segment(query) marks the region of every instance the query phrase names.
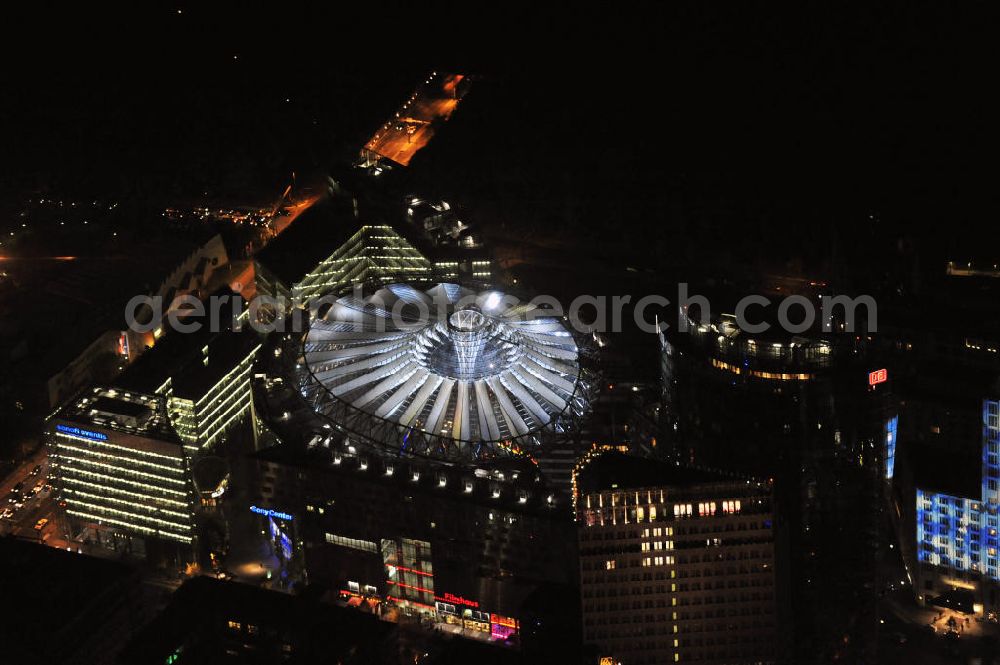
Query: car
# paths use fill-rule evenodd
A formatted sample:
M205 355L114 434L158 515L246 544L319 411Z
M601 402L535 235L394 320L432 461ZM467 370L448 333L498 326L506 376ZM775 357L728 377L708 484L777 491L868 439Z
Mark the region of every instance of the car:
M32 498L35 496L36 492L34 488L32 488L24 495L24 499L27 500Z
M49 520L46 518L40 518L34 526L34 530L40 530L44 528L48 524Z
M31 477L39 474L41 470L41 465L36 465L32 470L30 473Z
M44 481L40 481L33 487L33 492L38 493L40 493L45 486L45 482Z
M23 482L19 482L12 487L12 492L19 493L23 490Z
M9 507L4 509L2 513L0 513L0 519L7 519L13 517L14 511Z

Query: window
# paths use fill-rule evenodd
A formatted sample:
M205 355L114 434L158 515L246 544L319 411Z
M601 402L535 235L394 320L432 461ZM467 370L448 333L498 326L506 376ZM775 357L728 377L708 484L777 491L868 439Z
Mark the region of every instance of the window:
M328 533L325 533L325 539L327 543L373 553L378 553L379 549L377 544L371 541L346 537Z

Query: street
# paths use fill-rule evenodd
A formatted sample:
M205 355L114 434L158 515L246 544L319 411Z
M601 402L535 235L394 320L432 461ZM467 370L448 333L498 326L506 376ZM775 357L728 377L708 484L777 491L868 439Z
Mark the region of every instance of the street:
M13 513L0 520L0 534L10 534L27 539L35 539L47 542L51 538L62 535L58 530L60 513L48 477L50 471L47 451L43 448L31 455L12 472L0 482L0 512ZM10 500L15 487L21 484L17 502L23 502L21 506ZM36 524L43 519L47 520L42 529L35 529ZM45 486L35 493L34 489L40 484ZM38 474L31 474L35 467L39 467Z

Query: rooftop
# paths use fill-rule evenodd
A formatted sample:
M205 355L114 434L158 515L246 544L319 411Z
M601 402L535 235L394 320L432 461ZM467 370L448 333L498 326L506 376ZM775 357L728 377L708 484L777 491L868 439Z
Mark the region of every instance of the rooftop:
M92 630L99 630L101 622L107 620L106 611L123 599L122 586L138 582L136 570L123 563L89 556L6 537L0 539L0 568L6 572L0 576L0 597L7 599L30 599L30 606L38 611L8 611L0 625L0 637L4 644L4 661L21 663L52 662L50 650L73 646L62 644L68 632L80 629L80 622L93 622Z
M255 453L254 457L262 461L291 467L317 469L340 478L350 476L377 484L386 491L421 492L433 497L448 496L450 500L490 506L521 513L562 517L560 500L545 483L536 466L526 459L508 459L490 464L488 469L472 469L440 466L432 468L422 460L411 458L386 459L338 450L335 445L331 450L320 445L310 447L283 444L269 447Z
M658 460L628 455L616 452L607 452L602 454L594 455L577 473L577 486L581 493L599 492L608 490L665 487L681 488L712 484L746 483L747 479L720 471L677 465Z
M382 663L381 654L396 627L370 614L319 602L312 595L294 595L243 584L199 576L184 583L173 595L167 608L129 642L119 661L130 665L163 664L172 654L179 653L178 665L187 662L221 662L226 659L226 649L234 646L226 638L243 644L239 629L235 633L230 623L254 626L257 632L254 647L260 657L265 657L261 651L284 642L291 645L295 662Z
M201 398L241 361L246 358L259 343L256 334L248 327L236 332L231 328L233 307L231 303L221 308L219 320L222 329L214 332L207 321L199 331L188 333L171 330L158 340L154 347L147 351L128 367L115 383L121 389L149 393L155 392L170 378L174 396L195 401ZM241 302L240 296L226 293Z
M914 485L921 490L974 499L982 499L982 468L983 462L981 449L958 445L948 447L947 464L942 464L942 450L940 445L932 446L915 441L907 441L904 449L910 450L908 454L913 470Z
M68 403L55 416L61 420L85 425L108 431L118 431L128 434L146 436L170 443L180 443L178 438L168 419L165 397L141 393L115 388L95 387L84 392Z
M319 199L256 255L256 262L278 278L287 286L297 283L355 233L360 225L350 197L329 195Z
M304 393L317 410L336 422L346 422L357 409L369 415L374 422L389 421L399 439L390 445L433 450L446 447L534 451L539 442L536 434L542 430L558 430L566 419L587 413L591 386L581 366L578 341L560 320L534 305L496 291L477 292L452 284L439 284L425 291L406 284L391 284L361 301L350 295L339 299L312 325L303 345L306 367L298 370Z

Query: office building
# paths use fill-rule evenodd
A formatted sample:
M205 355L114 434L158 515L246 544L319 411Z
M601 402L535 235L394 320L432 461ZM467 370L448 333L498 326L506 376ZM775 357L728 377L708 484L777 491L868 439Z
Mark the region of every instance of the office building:
M877 631L876 599L870 590L878 586L877 552L887 469L885 457L896 452L885 444L896 412L892 396L893 374L873 358L864 336L809 331L796 335L780 331L775 322L767 333L747 334L736 325L735 317L723 315L709 322L689 322L689 332L671 331L662 338L667 445L677 461L774 479L775 510L780 559L788 554L778 582L782 622L792 629L781 637L795 646L797 662L826 661L854 654L861 659L873 658Z
M998 564L998 543L1000 489L1000 401L984 400L982 408L982 448L978 492L961 494L941 491L940 483L943 472L939 472L937 482L926 475L917 482L929 481L927 485L917 487L915 524L917 549L915 589L921 602L950 606L980 615L1000 611L1000 568ZM976 477L975 469L961 468L968 476Z
M116 382L116 388L165 396L170 422L190 455L213 448L236 425L252 417L251 373L254 360L261 344L260 338L247 324L248 311L239 295L226 291L215 294L227 299L219 310L219 325L214 331L212 322L205 320L198 331L188 333L170 330L164 333L157 345L132 364Z
M193 501L189 457L169 422L166 399L161 396L127 392L111 388L95 387L68 403L49 421L46 434L52 464L57 477L56 488L75 527L102 546L139 555L151 554L153 548L178 556L189 555L195 539Z
M773 511L771 484L612 452L594 452L582 461L575 475L576 518L579 537L584 642L596 646L601 657L625 665L685 662L712 663L770 663L778 657Z
M357 199L347 193L328 193L302 213L294 222L255 257L255 270L258 294L291 299L303 304L312 299L329 294L340 295L354 285L379 284L395 281L428 280L432 277L432 264L412 244L389 226L361 221Z

